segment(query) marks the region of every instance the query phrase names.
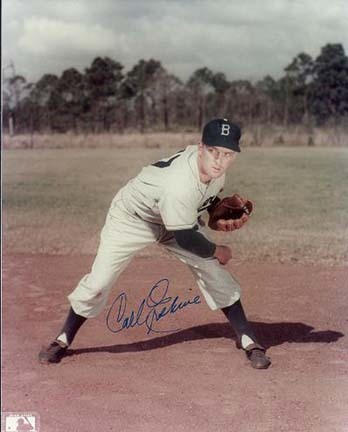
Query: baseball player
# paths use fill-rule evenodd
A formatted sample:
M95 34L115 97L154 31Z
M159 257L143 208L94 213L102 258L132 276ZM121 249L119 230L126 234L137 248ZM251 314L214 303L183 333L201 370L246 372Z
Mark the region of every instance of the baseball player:
M214 243L205 236L202 229L200 216L206 211L211 211L219 200L218 195L224 186L226 170L232 165L240 151L239 143L241 135L241 128L225 119L213 119L204 126L201 142L197 145L191 145L168 158L159 161L145 167L118 192L112 201L101 234L99 248L90 273L84 276L68 298L71 305L68 315L62 329L53 342L39 353L39 362L44 363L58 363L65 354L82 324L88 319L98 316L106 305L109 294L117 278L135 254L141 249L155 242L189 266L208 306L213 310L221 309L229 321L237 337L237 347L245 351L252 367L265 370L272 363L259 343L245 315L240 298L240 286L225 266L233 256L229 247ZM215 230L230 231L241 228L248 220L249 215L244 213L239 219L218 219Z

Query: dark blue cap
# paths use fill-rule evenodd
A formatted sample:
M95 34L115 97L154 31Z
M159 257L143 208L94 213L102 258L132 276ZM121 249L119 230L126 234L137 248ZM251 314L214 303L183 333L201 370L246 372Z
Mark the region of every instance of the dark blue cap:
M208 146L214 146L223 147L227 148L236 152L240 152L239 142L241 135L241 130L239 126L235 124L230 122L226 119L213 119L207 123L204 127L202 137L202 143Z

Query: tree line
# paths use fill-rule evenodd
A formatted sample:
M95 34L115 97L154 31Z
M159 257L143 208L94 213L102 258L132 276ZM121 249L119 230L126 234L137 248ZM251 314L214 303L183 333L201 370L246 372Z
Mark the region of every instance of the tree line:
M206 119L219 116L225 116L241 124L278 124L286 126L293 124L302 124L309 127L335 122L346 121L348 113L348 60L342 44L328 44L321 48L320 54L314 59L306 53L299 53L284 69L284 74L279 80L268 76L255 83L245 80L228 80L223 72L216 72L206 67L196 69L185 83L167 71L157 59L141 60L130 70L125 73L123 64L108 57L96 57L83 73L74 68L65 69L60 76L45 74L35 83L30 83L22 76L14 74L4 79L3 90L3 126L6 133L11 125L15 133L67 132L86 133L141 131L200 130Z

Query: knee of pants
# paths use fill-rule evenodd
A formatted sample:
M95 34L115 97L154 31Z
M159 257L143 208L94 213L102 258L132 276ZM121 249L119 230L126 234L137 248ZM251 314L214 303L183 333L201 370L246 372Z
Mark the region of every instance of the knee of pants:
M99 296L85 298L78 297L73 293L68 296L72 308L73 308L74 312L86 318L94 318L98 316L103 310L106 305L109 296Z
M226 268L217 262L212 266L211 272L209 274L208 279L210 283L216 284L225 290L232 289L239 292L240 290L240 285L239 283Z
M220 264L216 258L212 259L213 258L202 258L195 263L190 263L185 260L181 260L190 266L191 270L197 275L199 279L203 280L207 284L211 284L220 286L226 288L230 287L231 285L240 287L238 282L227 269L226 267Z
M85 288L91 292L96 292L101 293L110 290L114 284L116 280L118 275L113 275L105 273L100 274L96 275L96 274L92 272L84 277L80 282Z
M215 260L210 260L202 269L198 268L193 269L196 279L198 285L207 300L209 306L213 309L215 309L231 305L240 298L240 292L241 290L239 282L233 277L229 271L228 271Z
M96 280L91 274L86 274L81 280L75 289L68 297L69 300L75 312L88 318L97 316L102 310L108 300L108 296L114 284L114 279L101 277Z

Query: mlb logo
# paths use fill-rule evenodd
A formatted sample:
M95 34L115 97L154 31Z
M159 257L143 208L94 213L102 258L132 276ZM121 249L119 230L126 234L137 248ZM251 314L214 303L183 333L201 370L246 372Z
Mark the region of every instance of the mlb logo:
M2 414L2 425L1 432L15 432L20 431L35 432L39 432L39 417L37 413L26 413L6 412Z

